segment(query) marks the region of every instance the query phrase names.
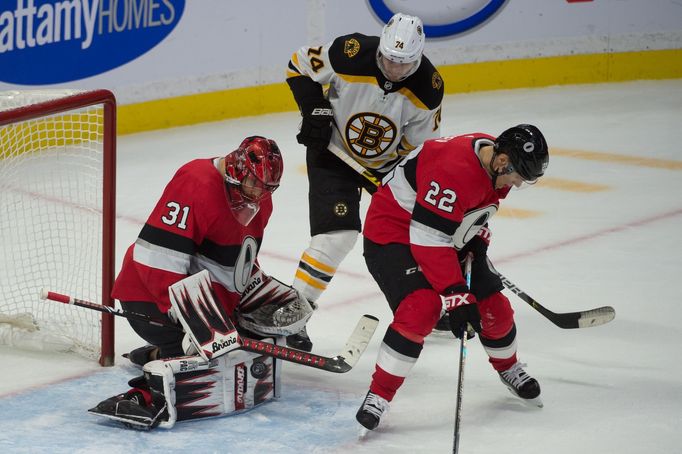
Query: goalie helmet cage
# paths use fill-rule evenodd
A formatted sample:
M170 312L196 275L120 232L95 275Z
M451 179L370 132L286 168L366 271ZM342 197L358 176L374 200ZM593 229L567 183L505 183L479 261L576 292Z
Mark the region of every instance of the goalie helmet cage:
M40 289L47 286L89 297L103 305L114 307L110 294L114 279L116 124L116 103L114 95L108 90L79 91L69 90L22 90L0 92L0 293L0 322L9 323L10 329L36 335L39 350L52 350L47 344L64 341L65 348L98 360L103 367L114 364L114 322L111 314L86 311L74 306L46 304L40 298ZM24 346L24 342L10 336L16 346ZM30 324L21 326L16 320L28 320Z

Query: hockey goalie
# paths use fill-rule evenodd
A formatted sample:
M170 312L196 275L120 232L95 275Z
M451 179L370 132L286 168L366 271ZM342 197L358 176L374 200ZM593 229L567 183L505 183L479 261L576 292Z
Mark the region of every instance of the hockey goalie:
M129 381L130 391L106 399L88 411L92 414L120 421L127 427L146 430L158 427L169 429L178 421L227 415L249 409L280 396L280 360L271 356L240 350L240 333L277 345L282 344L285 336L301 329L312 314L312 307L297 291L258 270L254 275L234 315L239 331L213 295L209 272L204 270L169 287L171 306L169 317L177 320L177 332L182 334L184 355L160 359L151 359L160 354L157 346L149 345L133 350L127 357L135 364L142 366L143 375Z
M129 319L130 325L149 345L133 350L128 356L133 363L142 366L143 375L129 381L130 390L100 402L89 413L119 421L132 428L172 427L177 421L224 415L251 408L279 395L279 359L240 349L240 335L277 345L283 337L300 331L312 313L312 307L297 291L262 272L257 263L257 256L272 209L271 194L278 188L283 169L282 155L274 141L260 136L246 137L237 149L222 157L193 160L180 168L169 182L134 244L129 247L112 293L124 310L161 323Z
M280 346L285 336L301 328L312 315L312 307L296 290L257 270L244 293L234 316L238 329L213 296L209 272L204 270L169 287L171 307L167 315L178 322L177 332L182 334L184 355L160 359L151 359L159 355L158 347L150 345L133 350L127 357L142 368L144 374L129 381L130 390L100 402L90 413L122 422L126 427L147 430L155 427L170 428L178 421L227 415L249 409L279 396L281 360L271 356L240 350L240 333Z

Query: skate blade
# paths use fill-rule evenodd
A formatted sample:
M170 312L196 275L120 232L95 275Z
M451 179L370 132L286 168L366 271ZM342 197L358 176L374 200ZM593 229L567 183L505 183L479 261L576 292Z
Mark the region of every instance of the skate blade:
M521 399L526 405L535 408L543 408L544 405L542 400L539 396L533 399Z
M525 405L531 408L543 408L544 405L542 400L540 396L537 397L532 399L526 399L521 397L515 393L512 389L508 388L511 394L518 399Z
M88 410L87 412L92 415L116 421L121 423L125 426L132 429L146 431L151 430L152 426L151 422L141 421L136 420L128 418L102 413L97 411L93 408Z
M359 424L358 425L358 432L357 436L359 441L365 440L368 435L371 431L363 426Z
M454 335L451 331L439 330L434 329L429 335L429 337L435 338L446 339L455 339Z
M526 399L519 396L510 386L503 382L512 395L518 399L527 406L531 408L543 408L544 404L540 396L530 399Z

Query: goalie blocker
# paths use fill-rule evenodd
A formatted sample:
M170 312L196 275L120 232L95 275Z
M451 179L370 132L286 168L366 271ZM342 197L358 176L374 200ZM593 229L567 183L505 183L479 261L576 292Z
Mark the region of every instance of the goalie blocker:
M156 427L170 429L179 421L223 416L247 410L280 396L280 380L281 360L272 357L235 349L216 359L206 360L198 356L191 356L149 361L143 368L144 375L128 382L133 388L126 393L111 397L89 410L91 414L118 421L130 428L148 430ZM276 346L283 344L283 337L263 340Z

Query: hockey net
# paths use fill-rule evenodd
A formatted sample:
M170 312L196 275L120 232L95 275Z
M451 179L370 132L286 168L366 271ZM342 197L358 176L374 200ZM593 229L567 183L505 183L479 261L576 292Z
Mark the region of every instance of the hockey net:
M113 306L109 295L113 281L115 202L115 99L110 91L29 90L0 92L0 342L18 347L50 351L71 351L98 360L103 365L113 365L113 319L112 315L40 300L41 287L77 295L98 303Z

